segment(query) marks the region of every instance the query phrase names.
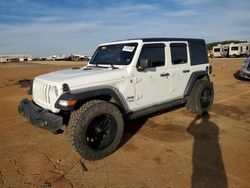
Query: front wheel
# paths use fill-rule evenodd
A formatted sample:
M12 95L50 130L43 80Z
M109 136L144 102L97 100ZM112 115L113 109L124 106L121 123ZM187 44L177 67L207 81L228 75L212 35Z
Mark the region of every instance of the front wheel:
M116 150L122 138L123 134L124 124L121 112L119 110L116 106L108 102L99 100L93 100L86 103L76 111L72 112L69 123L68 128L68 138L74 148L80 155L89 160L96 160L100 159L109 155Z
M187 101L186 106L189 111L200 114L201 115L204 113L208 112L211 108L213 102L214 94L213 85L210 81L206 80L197 80L197 81L194 86L190 95L187 99Z

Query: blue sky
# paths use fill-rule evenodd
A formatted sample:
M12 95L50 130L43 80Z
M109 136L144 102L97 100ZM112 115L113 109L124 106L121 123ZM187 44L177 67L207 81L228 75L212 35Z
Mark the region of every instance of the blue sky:
M164 0L160 1L146 0L115 1L115 0L100 1L96 0L0 0L0 54L21 53L27 53L37 56L45 56L57 53L63 53L67 54L76 53L92 55L97 45L100 43L129 38L152 37L187 37L204 38L207 42L233 39L246 40L250 40L250 15L249 10L250 4L250 0L226 0L222 1L216 0Z

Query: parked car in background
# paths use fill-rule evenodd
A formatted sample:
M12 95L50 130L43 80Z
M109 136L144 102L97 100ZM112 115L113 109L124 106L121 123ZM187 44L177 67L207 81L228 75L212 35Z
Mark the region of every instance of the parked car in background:
M240 70L239 75L241 78L249 79L250 81L250 57L248 57L244 62Z

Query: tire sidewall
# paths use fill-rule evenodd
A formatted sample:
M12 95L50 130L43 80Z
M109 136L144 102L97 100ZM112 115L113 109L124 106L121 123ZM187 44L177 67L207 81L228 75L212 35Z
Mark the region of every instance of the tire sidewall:
M110 154L116 149L119 144L123 134L124 123L123 122L122 116L118 109L113 105L109 103L105 102L101 102L94 105L90 108L86 109L86 110L81 116L78 123L78 128L75 130L74 135L74 139L77 145L81 148L78 152L82 155L87 159L93 160L97 159L102 158ZM86 132L91 121L97 116L101 115L103 114L107 114L113 117L116 122L116 134L114 139L111 144L107 147L101 150L95 150L89 147L86 140Z
M213 87L211 83L211 82L204 80L202 80L197 83L198 84L196 88L196 97L195 95L196 101L196 107L197 111L199 114L203 114L204 112L208 112L210 110L213 103L214 93ZM205 89L209 89L210 91L211 97L209 105L206 108L202 107L200 100L201 102L201 97L203 92Z

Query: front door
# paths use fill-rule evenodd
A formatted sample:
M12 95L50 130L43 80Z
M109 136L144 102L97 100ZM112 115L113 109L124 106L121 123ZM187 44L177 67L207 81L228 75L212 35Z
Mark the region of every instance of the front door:
M166 68L165 48L165 44L161 43L157 43L155 44L144 44L141 51L137 65L137 70L135 73L135 77L136 99L136 104L141 106L139 108L144 108L150 106L161 103L168 100L169 96L169 74ZM149 63L148 67L143 70L140 70L140 61L147 59Z

